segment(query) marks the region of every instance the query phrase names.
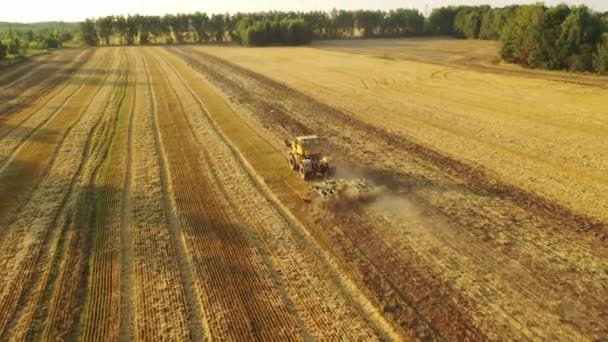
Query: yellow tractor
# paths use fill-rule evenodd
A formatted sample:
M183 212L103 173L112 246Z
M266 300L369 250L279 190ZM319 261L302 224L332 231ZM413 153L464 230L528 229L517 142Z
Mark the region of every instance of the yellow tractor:
M293 141L285 140L286 146L290 148L289 155L289 164L292 170L300 173L302 179L309 180L320 174L323 178L334 175L335 169L330 167L329 162L327 157L323 157L320 148L319 138L315 135L297 136Z

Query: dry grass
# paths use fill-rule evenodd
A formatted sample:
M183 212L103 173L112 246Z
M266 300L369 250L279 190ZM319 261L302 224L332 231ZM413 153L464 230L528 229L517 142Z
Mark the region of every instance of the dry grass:
M325 267L330 267L327 260L311 252L314 248L291 223L286 220L256 186L229 146L222 142L222 137L214 128L214 122L208 118L207 105L216 110L218 106L213 106L212 101L221 101L204 80L192 74L185 64L174 56L164 53L165 58L178 74L169 77L187 112L197 141L202 148L211 168L223 190L223 194L242 216L243 223L242 228L264 257L264 262L271 271L276 283L282 284L283 299L293 304L305 336L313 336L319 338L329 338L348 337L348 339L366 339L375 338L376 334L351 303L351 298L340 288L340 284L329 280L336 276ZM248 140L248 145L252 146L255 133L251 131L242 131L240 136ZM231 115L228 108L224 107L222 112L214 112L213 117ZM233 126L234 130L250 129L241 121L239 126Z
M458 67L419 63L405 60L392 61L369 57L376 51L392 54L396 50L405 59L414 54L424 56L430 61L445 62L447 54L458 60L467 60L474 54L485 56L493 50L488 42L448 41L431 45L424 43L405 44L398 40L385 41L381 44L372 39L367 50L361 40L353 43L365 54L357 55L306 48L284 49L200 48L204 51L237 63L301 90L326 103L348 111L357 117L378 127L413 139L434 149L470 164L482 166L501 179L569 206L580 212L608 221L608 201L605 195L608 191L608 142L606 135L608 124L602 113L608 112L608 96L604 90L594 87L527 77L484 72ZM480 49L468 48L473 43L479 43ZM332 48L331 43L324 43L323 48ZM446 52L442 52L443 44L447 44ZM340 50L345 43L336 45ZM435 60L436 53L443 57Z
M2 301L0 305L4 317L0 325L1 332L10 320L18 324L14 334L24 337L27 332L40 297L44 292L45 281L36 282L36 279L46 279L53 268L59 266L54 258L62 228L73 223L74 201L78 201L81 192L86 191L86 187L80 186L78 177L83 170L83 158L89 145L92 131L103 116L112 91L112 86L100 87L104 79L97 82L91 82L70 103L80 110L65 113L49 123L49 127L62 132L63 136L59 141L47 145L47 153L54 156L49 168L43 175L32 196L11 225L7 227L2 249L3 275L0 291ZM18 155L25 157L37 156L41 148L29 143ZM64 290L69 292L72 288L58 287L56 294ZM17 311L23 315L20 320L12 317ZM118 59L112 61L114 69L118 67ZM101 70L110 67L110 63L106 63ZM79 260L73 260L74 266L79 265ZM57 148L56 155L52 153L53 148ZM106 85L112 84L111 76ZM25 306L18 311L19 304ZM70 313L69 309L61 313Z
M357 340L396 339L535 339L568 340L600 339L608 333L605 322L608 251L605 246L608 220L606 119L602 115L608 108L603 77L532 71L496 63L496 43L438 39L323 41L310 47L250 49L210 46L107 48L73 52L75 73L66 78L45 76L22 67L0 73L0 87L15 85L23 92L4 93L11 105L0 108L0 199L0 217L0 339L119 339L160 340L316 338ZM319 133L347 178L364 176L384 190L369 200L335 207L302 201L308 186L288 170L282 138L301 133ZM48 62L65 57L59 56L39 58Z
M573 149L554 145L553 139L529 122L535 119L576 135L580 133L571 117L572 130L540 113L509 117L502 105L495 106L497 114L482 116L475 94L484 90L470 81L486 77L498 84L517 80L530 91L561 92L563 87L583 88L569 83L457 70L466 76L453 80L432 78L439 66L403 61L395 61L301 48L253 49L203 47L180 49L190 63L224 91L241 117L273 143L286 135L313 132L321 134L337 155L359 167L366 173L420 206L422 217L392 217L387 221L375 212L365 212L358 216L349 211L336 213L341 234L334 234L335 239L352 244L386 277L400 297L417 303L414 307L422 317L433 321L435 333L457 339L505 336L515 338L580 338L584 336L601 336L607 327L594 324L602 314L604 272L607 251L604 245L605 227L583 216L604 200L597 192L595 201L574 209L560 205L568 197L582 204L581 195L585 189L568 177L545 180L561 182L570 192L555 199L547 194L553 187L522 180L522 164L535 166L536 178L546 165L535 160L541 155L564 153L576 158ZM537 158L522 158L521 154L506 155L497 141L499 134L522 135L528 142L517 147L538 154ZM245 66L245 70L192 51L202 51ZM387 77L374 83L360 81L358 73ZM388 78L410 77L408 87L394 89L399 83ZM503 99L486 91L498 103L519 106L512 98ZM367 283L375 293L382 293L385 287ZM364 278L370 268L357 261ZM546 87L539 90L528 84L544 83ZM595 160L602 164L602 150L595 154ZM541 137L526 136L528 127ZM516 127L505 124L513 120L522 120ZM599 208L594 216L603 218L604 210ZM254 150L249 158L262 159ZM447 106L441 107L445 90ZM431 233L427 234L407 233L419 230ZM480 150L488 152L488 156L478 156ZM491 124L491 117L499 121L499 125ZM520 158L511 164L504 159ZM467 134L453 136L463 129ZM591 144L603 144L599 138ZM503 143L517 143L517 138ZM485 102L486 111L492 106ZM286 88L275 81L291 86ZM281 186L272 189L281 192Z

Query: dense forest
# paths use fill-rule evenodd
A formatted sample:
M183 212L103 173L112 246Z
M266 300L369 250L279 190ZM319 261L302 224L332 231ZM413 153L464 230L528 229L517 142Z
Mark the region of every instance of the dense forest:
M548 7L541 4L535 4L498 8L486 6L471 7L467 6L439 8L433 11L427 22L427 33L449 35L470 39L484 39L499 40L503 43L501 53L503 59L529 67L560 70L565 69L573 71L595 71L601 73L608 73L608 13L597 13L584 6L571 7L563 4L553 7Z

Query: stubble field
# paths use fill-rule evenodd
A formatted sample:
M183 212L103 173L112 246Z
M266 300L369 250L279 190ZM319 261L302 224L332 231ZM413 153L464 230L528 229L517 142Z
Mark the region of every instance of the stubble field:
M63 50L0 73L0 339L176 340L321 339L371 340L384 339L524 339L594 340L608 337L608 202L607 81L602 77L524 70L496 62L496 46L487 42L412 39L321 42L310 47L249 49L226 46L118 47ZM306 133L317 133L338 165L338 178L365 178L383 189L372 201L305 201L307 185L289 171L282 139Z

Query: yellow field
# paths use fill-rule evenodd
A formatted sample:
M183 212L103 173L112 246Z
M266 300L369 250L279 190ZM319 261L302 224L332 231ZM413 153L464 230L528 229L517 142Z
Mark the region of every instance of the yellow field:
M373 40L367 45L358 41L353 44L357 47L357 55L306 48L284 49L199 48L204 51L272 78L333 106L342 109L371 124L409 138L469 164L481 166L506 181L565 204L583 213L608 221L608 130L608 121L605 116L608 111L608 93L601 87L589 87L489 72L481 72L458 65L476 59L487 61L498 52L491 42L446 41L448 53L435 53L443 47L443 40L421 49L417 44L401 45L399 40L385 41L382 45ZM426 59L439 65L410 62L407 49L413 49L419 60ZM483 48L459 50L455 44L467 45L478 42ZM343 50L346 42L336 42L335 50ZM335 46L324 41L320 46L325 50ZM391 58L375 58L380 53ZM444 56L449 53L455 56L450 60ZM608 80L604 80L604 86L608 88Z
M608 191L607 94L605 77L526 70L496 62L496 43L434 39L326 41L298 48L244 48L229 46L118 47L64 50L0 71L0 340L274 340L416 340L591 340L607 338L608 276ZM289 170L283 139L311 132L319 135L338 167L338 178L365 178L381 190L368 199L320 200L310 196L307 185Z

